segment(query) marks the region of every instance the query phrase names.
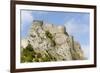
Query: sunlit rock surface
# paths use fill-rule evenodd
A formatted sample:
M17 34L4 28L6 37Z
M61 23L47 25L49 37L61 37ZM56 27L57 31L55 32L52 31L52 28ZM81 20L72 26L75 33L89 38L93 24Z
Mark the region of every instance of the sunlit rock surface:
M72 60L81 60L85 59L84 56L83 52L81 48L81 45L77 42L73 40L75 39L66 32L66 28L63 26L59 26L52 24L47 24L45 23L44 25L43 21L34 20L32 25L29 31L29 33L26 40L24 40L26 39L22 40L21 45L22 48L25 48L29 43L32 47L32 48L35 52L40 54L41 56L41 57L45 57L46 55L49 56L50 60L49 58L49 61L57 61ZM41 62L42 60L40 57L39 60L37 61Z

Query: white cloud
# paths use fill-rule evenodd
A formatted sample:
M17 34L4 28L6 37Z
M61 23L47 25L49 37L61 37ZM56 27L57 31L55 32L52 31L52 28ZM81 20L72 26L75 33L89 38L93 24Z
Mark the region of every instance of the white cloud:
M86 58L89 59L89 54L90 54L90 47L89 47L89 44L86 45L82 43L82 40L83 40L82 38L83 38L83 35L88 36L87 34L89 32L89 26L86 25L86 24L80 23L81 24L77 23L78 22L73 19L70 20L63 25L66 27L66 30L69 34L74 36L75 40L78 40L78 42L80 42L81 43L81 47L83 51ZM86 40L85 38L84 40ZM81 37L81 40L80 37ZM79 35L81 35L79 36ZM85 37L86 38L86 37ZM86 42L87 42L87 41Z
M27 24L32 22L34 18L33 19L32 12L30 11L22 11L21 14L21 23L22 27L26 22Z
M89 30L88 26L85 24L78 24L76 23L78 22L73 19L70 20L63 25L66 27L66 31L70 34L83 34L88 32Z
M32 11L27 11L23 10L22 12L21 10L21 31L22 37L24 37L28 34L28 30L30 26L32 23L33 19L34 19L32 15Z
M34 16L35 18L38 14L38 16L42 16L46 14L48 14L48 12L42 11L30 11L26 10L28 11L23 10L22 12L21 10L21 23L22 27L24 24L27 25L25 23L29 24L30 23L34 20ZM33 14L35 15L32 15Z

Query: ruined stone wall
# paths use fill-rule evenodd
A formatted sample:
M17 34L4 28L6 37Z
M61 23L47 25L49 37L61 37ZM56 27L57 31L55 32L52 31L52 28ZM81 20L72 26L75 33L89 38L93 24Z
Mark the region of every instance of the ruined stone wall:
M68 34L64 26L59 26L51 24L44 24L43 21L35 21L37 20L33 21L33 23L31 27L28 35L26 41L27 39L27 44L23 44L23 41L21 44L22 48L23 47L27 46L28 43L32 45L32 48L37 52L38 50L40 54L43 55L47 54L51 56L52 58L53 59L58 61L69 60L80 60L84 59L84 55L82 49L81 50L81 45L77 42L75 42L74 38Z

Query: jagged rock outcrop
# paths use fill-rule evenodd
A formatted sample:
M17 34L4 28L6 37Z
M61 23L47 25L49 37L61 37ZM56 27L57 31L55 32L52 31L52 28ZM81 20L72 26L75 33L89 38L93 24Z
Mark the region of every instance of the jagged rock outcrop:
M59 26L51 24L44 24L43 21L34 20L32 25L29 31L29 33L26 39L23 39L21 43L21 47L24 48L28 46L29 43L32 47L32 48L35 52L40 54L42 58L48 56L50 58L49 61L56 61L71 60L81 60L85 59L84 56L83 52L79 43L75 41L74 41L73 37L69 35L66 31L66 28L63 26ZM41 60L37 60L41 62L43 60L39 59Z

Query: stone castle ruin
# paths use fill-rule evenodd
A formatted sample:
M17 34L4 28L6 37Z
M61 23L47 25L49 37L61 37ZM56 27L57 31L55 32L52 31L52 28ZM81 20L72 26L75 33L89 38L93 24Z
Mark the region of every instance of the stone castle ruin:
M39 53L43 56L45 56L45 54L48 54L49 55L57 61L72 60L83 60L85 59L84 56L83 52L81 48L81 46L78 42L74 40L74 37L69 35L66 31L66 28L63 26L59 26L51 24L43 23L43 21L35 20L34 20L32 25L29 31L28 35L26 39L22 39L21 42L21 47L24 48L29 44L31 44L33 49L34 49L34 51Z

